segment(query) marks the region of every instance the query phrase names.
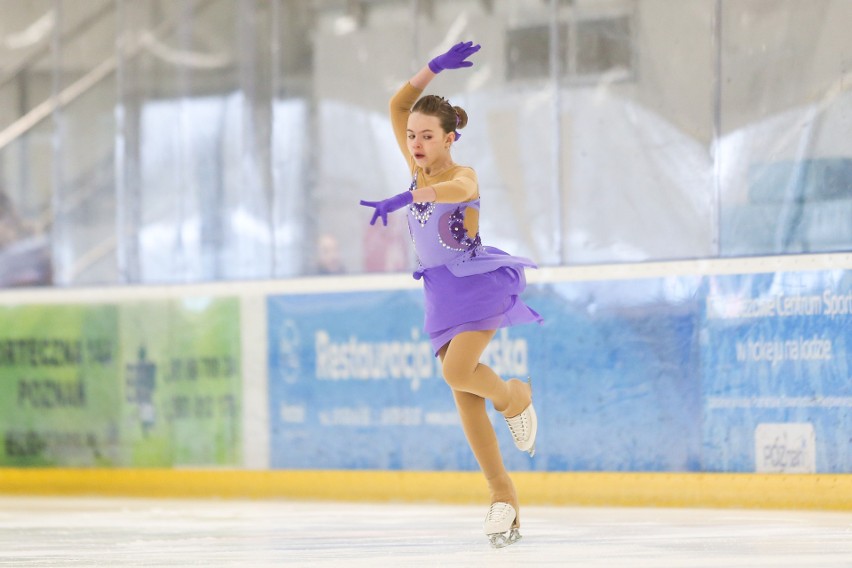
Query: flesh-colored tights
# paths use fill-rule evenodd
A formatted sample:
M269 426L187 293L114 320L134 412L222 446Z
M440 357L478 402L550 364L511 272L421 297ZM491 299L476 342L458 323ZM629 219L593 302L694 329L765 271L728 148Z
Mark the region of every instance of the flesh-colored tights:
M504 465L495 432L487 413L485 401L490 400L496 410L509 417L519 414L530 404L530 391L526 384L516 379L504 381L489 367L479 362L481 355L497 330L463 332L456 336L438 352L443 365L444 378L452 390L465 435L488 484L492 502L509 502L518 513L514 526L519 526L519 506L514 486Z

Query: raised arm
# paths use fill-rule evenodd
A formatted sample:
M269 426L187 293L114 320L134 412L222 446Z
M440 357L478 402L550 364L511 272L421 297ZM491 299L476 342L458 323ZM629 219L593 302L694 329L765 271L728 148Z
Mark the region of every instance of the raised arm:
M474 45L472 41L457 43L446 52L434 58L410 78L390 100L390 113L393 130L401 151L413 169L406 142L406 131L408 115L412 107L428 84L434 79L437 74L446 69L454 69L471 67L474 63L466 60L481 49L480 45Z
M413 165L406 142L408 116L412 107L428 84L436 75L427 64L413 76L391 98L389 106L391 121L395 137L402 153L409 163L410 169L413 169Z
M422 92L422 88L417 88L409 81L404 84L393 96L390 101L389 107L391 122L395 138L402 153L409 165L409 169L413 170L414 165L407 146L407 122L411 109L419 97Z
M414 87L422 91L436 76L436 72L432 71L429 65L424 65L416 74L409 79L409 83Z
M407 141L407 125L410 112L423 90L437 74L446 69L453 69L470 67L474 64L466 59L480 50L481 46L468 42L460 42L444 53L434 58L407 81L394 95L390 101L390 116L394 134L401 151L406 158L412 171L415 163L409 153ZM464 201L474 197L476 190L475 176L472 180L463 175L449 181L404 192L382 201L360 201L361 205L374 208L371 225L380 218L385 226L387 222L387 214L402 208L413 202L433 202L437 200L448 202Z

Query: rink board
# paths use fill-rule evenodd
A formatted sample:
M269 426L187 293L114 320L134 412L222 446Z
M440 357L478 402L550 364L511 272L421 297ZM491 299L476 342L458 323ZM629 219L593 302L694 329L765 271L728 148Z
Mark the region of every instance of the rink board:
M469 500L482 493L482 481L462 435L449 394L422 330L421 286L406 274L214 285L96 289L5 291L0 295L0 370L2 397L0 468L0 487L2 492L247 495L316 498ZM515 450L499 417L492 413L507 465L535 502L749 506L848 507L850 458L852 255L805 256L531 270L525 300L545 317L545 323L501 330L484 360L505 376L532 377L541 427L535 459Z

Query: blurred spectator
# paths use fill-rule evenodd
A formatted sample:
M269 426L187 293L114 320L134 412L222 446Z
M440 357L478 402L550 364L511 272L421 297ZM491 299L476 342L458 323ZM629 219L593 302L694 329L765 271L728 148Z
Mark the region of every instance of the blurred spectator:
M342 261L339 242L336 237L328 233L324 233L318 237L316 258L317 266L317 273L325 275L341 274L345 273L345 268Z
M0 189L0 250L4 249L11 244L26 236L27 230L24 223L17 213L11 200L5 192Z
M368 225L364 228L363 239L364 268L366 272L404 272L414 269L411 260L411 239L408 228L407 222L404 217L395 217L388 220L388 227L383 227L380 222L376 225Z
M0 287L48 285L52 283L52 273L49 243L45 236L39 234L20 217L11 200L5 192L0 189Z

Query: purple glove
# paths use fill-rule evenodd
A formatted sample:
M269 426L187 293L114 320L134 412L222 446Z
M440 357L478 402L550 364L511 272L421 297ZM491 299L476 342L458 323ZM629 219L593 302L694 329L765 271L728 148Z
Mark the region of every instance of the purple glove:
M370 225L374 225L377 219L381 217L384 226L387 226L387 214L393 212L406 206L413 202L413 195L411 191L406 191L389 198L378 202L360 200L361 205L375 208L375 210Z
M474 64L466 59L481 49L480 45L473 45L472 41L458 43L445 53L434 58L428 63L430 70L436 74L445 69L455 69L465 67L470 67Z

